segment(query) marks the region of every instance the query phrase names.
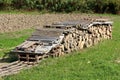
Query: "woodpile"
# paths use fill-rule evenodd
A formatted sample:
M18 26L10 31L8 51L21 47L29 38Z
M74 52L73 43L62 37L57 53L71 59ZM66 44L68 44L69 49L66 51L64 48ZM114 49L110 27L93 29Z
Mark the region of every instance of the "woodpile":
M104 39L112 39L112 25L106 24L97 24L95 25L94 25L86 29L82 29L77 26L77 29L76 27L71 30L67 31L69 32L64 32L65 34L63 35L65 35L63 40L61 44L62 46L62 48L59 48L60 49L60 53L59 51L58 53L58 47L57 49L55 48L50 51L55 51L53 52L52 52L52 56L54 53L54 56L59 56L64 54L65 53L69 53L73 51L78 50L92 46L98 43Z
M73 51L81 50L81 49L89 47L94 45L98 43L104 39L111 39L112 37L112 22L107 20L108 19L98 19L84 18L77 21L69 21L54 23L51 25L46 25L41 29L36 29L36 31L23 43L15 48L12 52L14 52L18 54L18 59L21 61L26 61L30 62L31 61L35 61L37 62L42 58L47 55L47 56L51 56L55 57L63 55L66 53L69 53Z

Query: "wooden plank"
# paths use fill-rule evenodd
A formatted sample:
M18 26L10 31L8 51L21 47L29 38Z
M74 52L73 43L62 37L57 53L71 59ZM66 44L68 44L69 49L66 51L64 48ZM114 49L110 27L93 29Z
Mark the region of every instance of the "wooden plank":
M31 46L37 42L29 41L28 40L27 45L26 43L23 47L22 45L22 48L27 48Z

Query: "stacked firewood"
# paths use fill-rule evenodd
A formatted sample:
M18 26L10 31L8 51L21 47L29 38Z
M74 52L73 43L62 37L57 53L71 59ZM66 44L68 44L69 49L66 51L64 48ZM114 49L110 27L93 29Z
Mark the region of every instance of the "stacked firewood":
M87 29L79 29L75 28L68 31L69 32L64 32L65 37L64 38L60 46L51 50L54 55L57 56L63 55L65 53L69 53L73 51L78 50L89 47L98 43L104 39L111 39L112 37L112 25L105 25L101 24L103 25L94 25L90 27Z

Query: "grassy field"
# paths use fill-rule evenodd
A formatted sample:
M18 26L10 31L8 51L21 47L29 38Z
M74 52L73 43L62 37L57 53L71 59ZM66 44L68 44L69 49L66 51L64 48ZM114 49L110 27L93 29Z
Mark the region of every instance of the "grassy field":
M39 65L28 70L24 70L22 71L18 74L10 76L4 77L2 78L5 80L120 80L120 64L116 62L116 60L120 61L120 16L114 15L101 15L104 16L110 17L112 18L114 22L113 27L113 39L109 40L106 40L96 45L86 49L82 50L78 52L74 52L58 58L49 58L41 62ZM3 56L4 54L23 41L30 35L33 30L29 29L31 30L25 30L23 31L10 33L0 34L0 56Z
M8 52L16 46L21 43L26 39L28 38L28 35L29 37L34 30L32 29L27 29L27 30L12 32L4 33L0 33L0 57L1 57L5 56Z

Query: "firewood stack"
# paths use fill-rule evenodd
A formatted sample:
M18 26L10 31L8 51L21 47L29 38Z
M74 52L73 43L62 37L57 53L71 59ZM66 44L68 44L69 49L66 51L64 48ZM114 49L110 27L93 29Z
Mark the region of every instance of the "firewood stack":
M60 46L61 46L61 48L58 48L62 50L59 52L59 54L57 53L57 51L56 52L54 47L54 54L55 54L55 56L60 56L60 55L63 55L63 53L69 53L76 50L80 50L80 49L86 48L96 44L103 40L103 39L112 39L112 22L109 21L105 19L97 19L92 21L92 22L89 22L89 21L85 22L86 20L80 21L81 22L80 24L78 24L79 23L79 21L75 23L75 24L77 24L77 25L74 25L74 27L72 29L69 29L68 31L65 31L63 33L64 34L64 38ZM58 25L61 25L61 24L68 24L72 22L65 22L65 23L62 23ZM83 23L83 27L81 23ZM72 24L74 24L74 22L72 21L73 23ZM53 51L52 49L51 51ZM87 24L87 27L86 24ZM70 26L72 26L70 25ZM56 50L58 50L56 49ZM88 25L89 24L89 25ZM60 53L61 52L61 53Z
M69 53L76 50L81 50L81 49L89 47L98 43L104 39L111 39L112 37L112 22L106 19L97 19L86 18L75 21L69 21L53 23L52 25L46 25L42 28L40 29L36 29L36 31L23 43L15 48L12 52L17 53L18 55L18 59L22 61L22 60L30 62L32 58L32 61L36 61L40 60L44 56L52 56L54 57L64 55L65 53Z

